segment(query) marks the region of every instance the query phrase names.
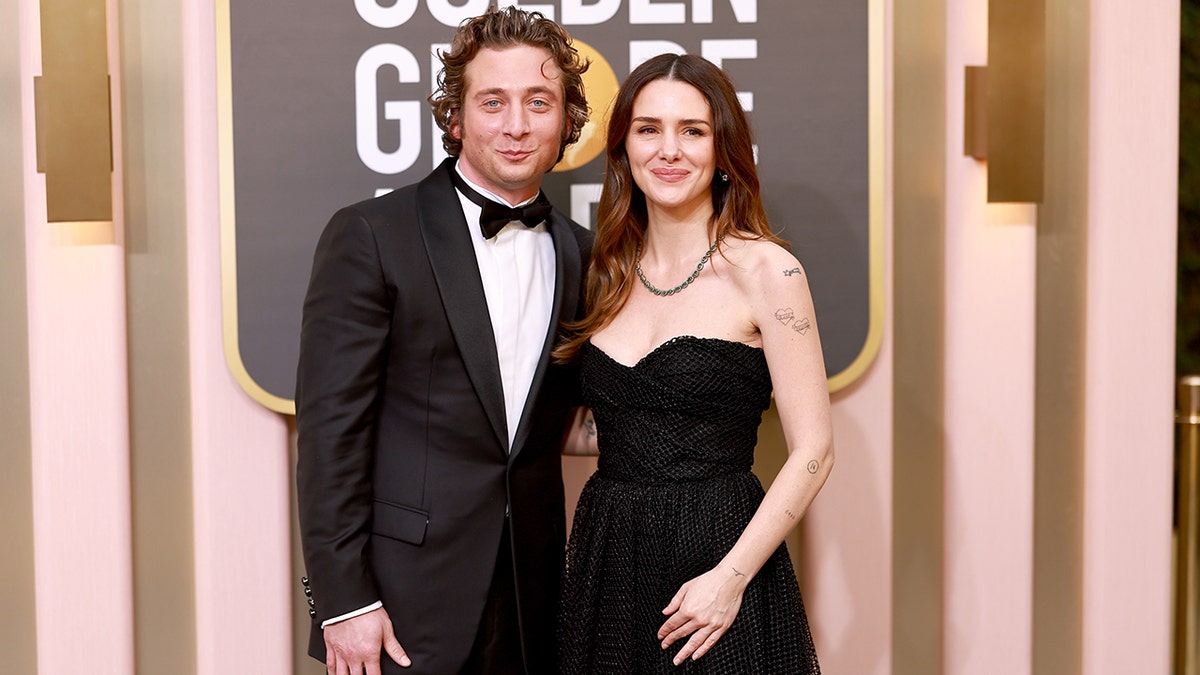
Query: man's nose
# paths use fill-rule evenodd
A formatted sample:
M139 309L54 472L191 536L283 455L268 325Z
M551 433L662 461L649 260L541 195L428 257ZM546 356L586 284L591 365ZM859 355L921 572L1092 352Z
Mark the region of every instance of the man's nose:
M530 113L524 107L518 106L514 106L508 110L505 117L504 132L508 135L518 137L523 136L529 132L530 128Z

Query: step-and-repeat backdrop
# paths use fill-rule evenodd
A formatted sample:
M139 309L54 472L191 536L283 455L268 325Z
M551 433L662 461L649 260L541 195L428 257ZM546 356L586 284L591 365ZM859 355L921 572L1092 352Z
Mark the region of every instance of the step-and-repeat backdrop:
M457 24L485 10L490 0L291 0L287 2L224 0L218 31L223 247L226 351L232 371L249 394L272 409L291 412L301 310L316 240L329 217L340 207L422 179L445 156L426 99L438 72L437 50L447 48ZM881 328L882 132L881 3L876 0L571 0L536 2L500 2L540 12L564 25L593 64L584 78L593 120L543 186L553 202L579 222L591 226L600 188L605 117L619 82L640 62L661 52L698 53L726 69L753 123L764 198L772 223L806 267L814 295L831 386L839 389L863 372L875 353Z

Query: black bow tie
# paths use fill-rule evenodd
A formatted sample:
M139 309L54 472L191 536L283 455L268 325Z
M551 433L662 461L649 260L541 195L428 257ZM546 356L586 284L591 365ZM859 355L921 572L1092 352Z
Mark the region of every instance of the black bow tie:
M522 207L513 208L487 198L471 188L456 170L451 170L450 174L455 187L472 202L481 207L480 226L485 239L491 239L510 222L519 221L528 227L534 227L545 221L550 214L552 207L545 195L540 191L533 202Z

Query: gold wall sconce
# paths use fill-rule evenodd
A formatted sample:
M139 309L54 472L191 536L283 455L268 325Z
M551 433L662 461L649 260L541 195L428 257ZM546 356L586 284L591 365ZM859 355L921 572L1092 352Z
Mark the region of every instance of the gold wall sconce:
M110 79L108 72L106 9L104 0L40 0L42 75L34 78L37 157L37 169L46 179L47 218L49 222L113 221L112 175L113 165Z
M991 0L988 11L988 66L967 66L966 73L964 153L988 164L988 202L1042 202L1044 193L1045 99L1046 66L1045 57L1045 0Z

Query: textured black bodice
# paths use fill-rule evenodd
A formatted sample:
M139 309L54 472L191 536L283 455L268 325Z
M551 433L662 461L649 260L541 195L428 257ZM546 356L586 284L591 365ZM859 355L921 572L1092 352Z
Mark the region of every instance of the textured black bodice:
M727 340L682 336L661 345L633 366L622 365L588 342L581 351L582 392L596 419L600 452L598 468L580 495L567 552L559 626L561 673L599 675L674 673L803 674L820 672L798 587L786 549L782 544L748 586L735 622L707 655L676 667L670 661L685 639L664 652L655 635L665 619L661 611L683 583L713 568L735 543L763 499L763 488L750 469L762 413L770 404L771 382L763 350Z
M761 414L770 405L771 383L762 350L726 340L677 337L655 349L631 368L620 364L589 343L584 346L583 386L586 404L592 408L603 450L599 459L599 475L615 480L654 484L687 482L750 471Z

